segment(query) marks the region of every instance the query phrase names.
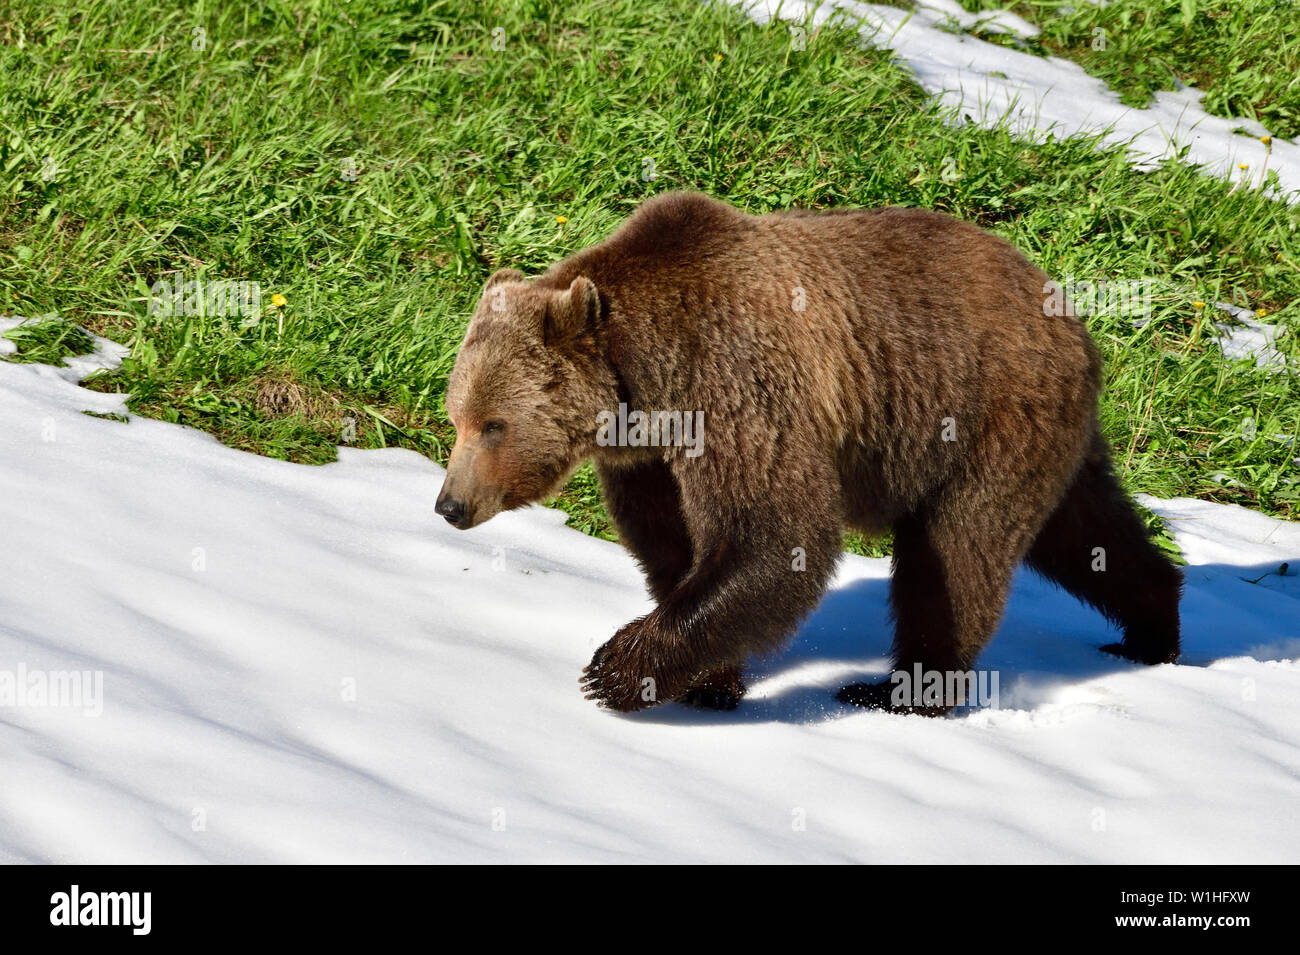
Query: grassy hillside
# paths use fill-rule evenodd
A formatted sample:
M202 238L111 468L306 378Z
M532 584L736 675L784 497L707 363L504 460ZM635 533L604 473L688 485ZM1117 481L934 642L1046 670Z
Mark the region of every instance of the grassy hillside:
M698 188L756 212L792 206L914 204L969 218L1010 238L1051 274L1086 282L1143 281L1156 290L1151 315L1095 314L1087 318L1109 365L1103 419L1131 490L1241 502L1278 516L1300 517L1300 393L1294 377L1224 360L1212 334L1215 301L1254 307L1288 330L1280 345L1299 362L1300 211L1173 164L1138 173L1117 153L1078 139L1029 146L999 131L947 126L889 54L862 48L850 25L801 32L754 24L733 8L690 0L585 2L201 2L184 10L153 0L0 1L0 313L58 317L17 333L21 359L76 343L63 324L76 323L131 346L131 360L94 387L131 393L132 411L205 429L233 446L289 460L324 463L343 439L362 447L405 445L443 461L452 436L440 403L456 348L485 276L505 264L533 271L606 235L642 198L670 188ZM149 307L159 283L257 281L263 295L255 315L171 314ZM591 473L582 471L560 500L577 528L609 535ZM1256 105L1286 117L1290 93Z

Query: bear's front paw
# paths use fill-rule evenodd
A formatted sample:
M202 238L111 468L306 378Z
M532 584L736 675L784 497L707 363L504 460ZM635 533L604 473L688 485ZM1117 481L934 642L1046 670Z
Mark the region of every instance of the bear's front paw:
M653 658L653 633L647 633L644 621L635 621L623 628L610 640L597 650L590 664L584 669L580 681L585 697L604 707L623 712L640 711L672 698L677 684Z

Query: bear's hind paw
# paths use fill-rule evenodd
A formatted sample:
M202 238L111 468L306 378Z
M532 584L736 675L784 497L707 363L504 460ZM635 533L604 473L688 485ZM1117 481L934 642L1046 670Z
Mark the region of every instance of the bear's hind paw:
M1100 649L1105 653L1137 663L1148 665L1176 662L1179 655L1176 645L1173 649L1164 648L1136 649L1122 642L1117 642L1101 646Z
M677 702L700 709L728 711L735 710L748 689L743 681L741 668L737 666L726 666L713 671L692 685Z
M908 714L935 717L944 715L952 708L948 706L933 706L917 705L897 706L893 704L892 697L895 687L890 681L872 684L864 683L851 684L840 689L836 694L836 698L839 702L864 708L897 714Z
M699 709L726 711L735 711L742 697L728 690L714 687L693 687L677 702Z
M841 688L835 695L838 702L869 709L890 710L890 685L886 683L869 684L865 683L854 683Z

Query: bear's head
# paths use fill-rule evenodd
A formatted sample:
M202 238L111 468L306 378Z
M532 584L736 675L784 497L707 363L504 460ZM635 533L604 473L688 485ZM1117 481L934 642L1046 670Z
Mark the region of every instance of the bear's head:
M446 409L457 434L435 510L454 526L464 530L482 523L494 515L556 494L579 463L593 452L597 411L616 404L616 380L600 343L601 299L589 278L577 277L566 287L553 287L541 280L530 283L515 269L502 269L489 278L454 365L446 396Z

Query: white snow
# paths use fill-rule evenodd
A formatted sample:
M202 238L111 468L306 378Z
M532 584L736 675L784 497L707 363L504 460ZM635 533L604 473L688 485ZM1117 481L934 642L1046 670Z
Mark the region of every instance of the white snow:
M1215 308L1232 315L1232 322L1215 322L1221 348L1226 357L1232 359L1253 359L1258 367L1277 372L1286 372L1288 368L1287 356L1278 348L1278 340L1285 329L1278 326L1262 322L1255 311L1227 303L1216 303Z
M1030 575L1021 575L1001 630L980 664L1000 672L1001 708L937 720L862 712L833 702L834 687L887 668L886 561L848 558L828 597L786 654L758 665L752 694L735 713L703 713L671 705L623 718L582 700L576 678L596 646L649 605L633 563L621 548L563 527L560 512L538 508L501 516L467 534L451 530L431 510L443 471L414 452L342 450L335 465L299 466L235 451L196 431L134 416L128 425L80 413L123 411L122 399L78 388L76 377L124 351L102 341L100 353L67 369L0 363L0 683L8 672L12 699L0 707L0 862L593 861L1294 862L1300 853L1300 528L1238 508L1187 500L1150 503L1171 519L1188 557L1184 656L1180 665L1143 668L1102 655L1097 646L1116 637L1096 615ZM17 673L52 678L62 670L102 674L99 706L39 706L13 695Z
M1002 123L1019 136L1040 142L1049 132L1059 138L1078 133L1102 134L1104 143L1127 144L1132 162L1147 169L1187 148L1182 161L1203 166L1208 173L1258 188L1265 167L1278 173L1281 193L1294 202L1300 189L1300 145L1273 137L1270 157L1259 137L1270 132L1253 119L1211 116L1200 104L1201 92L1192 87L1157 92L1149 108L1127 108L1103 80L1091 76L1075 63L1057 57L1042 57L939 28L947 22L968 29L991 14L967 14L955 0L916 0L914 11L851 0L732 0L759 23L778 18L801 24L810 13L815 24L823 24L841 10L864 21L863 39L872 45L893 50L900 62L914 74L918 84L951 111L954 119L993 127ZM1031 35L1038 31L1019 17L1004 12L993 21L996 30ZM1252 135L1233 133L1240 127Z
M443 471L413 452L340 450L338 463L313 469L237 452L196 431L132 416L129 425L81 413L126 413L122 399L76 385L93 367L112 366L126 350L101 339L99 351L60 368L0 363L0 862L591 861L1296 862L1300 842L1300 528L1244 509L1191 500L1145 501L1170 521L1187 556L1183 658L1177 666L1136 667L1098 652L1115 635L1096 614L1030 574L1020 574L1001 630L979 664L1000 674L1000 707L936 720L861 712L833 702L838 685L888 670L887 561L847 558L830 593L784 655L756 664L751 694L735 713L699 713L672 704L628 718L605 713L581 698L576 677L595 647L649 606L638 572L623 549L565 528L560 512L539 508L500 516L470 534L453 531L431 511ZM1032 56L937 28L947 17L967 28L977 20L950 0L921 0L914 16L887 6L840 3L882 25L872 42L891 48L960 121L1006 122L1027 138L1106 130L1143 167L1188 146L1187 160L1237 180L1242 161L1258 176L1265 146L1231 130L1256 124L1205 115L1194 89L1159 94L1151 109L1133 110L1075 64ZM1300 148L1274 138L1270 163L1288 194L1300 189ZM85 697L42 706L32 687L86 673ZM1029 34L1031 25L1004 13L994 28ZM1264 364L1277 350L1235 333ZM785 1L781 16L798 19L812 4ZM776 0L753 9L759 20L774 15Z

